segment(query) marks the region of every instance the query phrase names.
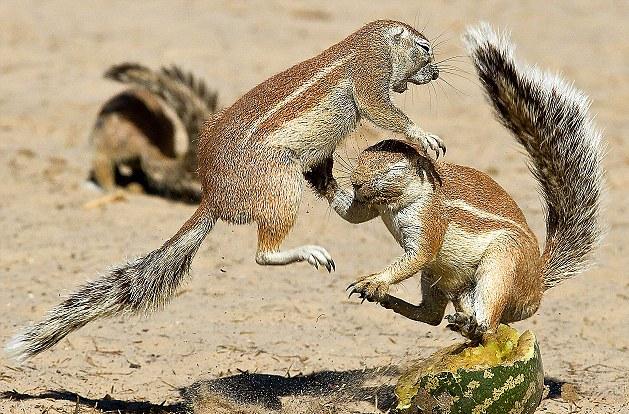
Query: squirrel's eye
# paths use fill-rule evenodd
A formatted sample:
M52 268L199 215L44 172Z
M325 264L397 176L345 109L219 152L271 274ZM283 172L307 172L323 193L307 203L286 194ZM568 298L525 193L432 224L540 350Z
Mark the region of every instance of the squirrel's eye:
M430 46L422 43L416 42L417 45L421 48L427 53L430 53Z
M403 31L404 30L400 31L400 33L395 34L393 37L393 38L395 42L399 42L401 40L401 36L403 32Z

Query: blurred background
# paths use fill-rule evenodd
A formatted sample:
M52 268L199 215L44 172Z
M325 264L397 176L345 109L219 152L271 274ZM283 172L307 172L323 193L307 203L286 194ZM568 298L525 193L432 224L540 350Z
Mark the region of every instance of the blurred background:
M521 206L541 241L544 227L540 200L523 156L508 133L492 117L458 38L466 26L484 20L511 31L519 58L560 73L592 98L592 108L609 144L606 160L608 192L606 219L610 230L599 255L599 266L547 293L538 315L515 326L534 330L540 340L547 377L576 386L579 397L570 402L556 394L543 402L540 412L570 412L578 407L586 412L619 412L627 408L629 379L629 298L628 257L629 109L629 3L622 1L386 1L150 1L64 1L46 2L0 1L0 232L0 339L3 343L20 326L39 317L75 286L113 264L156 248L194 212L194 205L131 192L102 203L88 204L104 194L88 181L92 155L88 139L102 103L125 87L101 76L110 65L134 61L154 69L174 63L198 76L218 93L218 107L225 107L266 78L322 51L373 19L390 18L412 24L437 44L437 59L460 56L451 62L457 69L432 86L413 86L395 102L422 127L443 137L448 147L447 160L484 170L506 188ZM55 348L20 366L0 355L0 389L36 395L48 389L65 390L96 400L108 394L120 400L177 401L177 387L243 370L283 375L325 370L340 371L401 364L459 339L452 332L402 319L377 306L346 299L344 288L357 276L381 269L401 251L380 221L353 227L332 214L325 203L308 194L302 204L298 223L285 245L320 244L329 250L337 263L337 273L318 272L306 265L268 269L255 265L255 227L218 225L204 242L193 264L191 280L168 308L148 318L99 321L68 337ZM49 408L68 413L75 405L61 398L15 400L0 399L0 412L39 412ZM358 130L338 152L347 159L381 136L371 130ZM395 292L414 303L419 300L419 281L412 278Z

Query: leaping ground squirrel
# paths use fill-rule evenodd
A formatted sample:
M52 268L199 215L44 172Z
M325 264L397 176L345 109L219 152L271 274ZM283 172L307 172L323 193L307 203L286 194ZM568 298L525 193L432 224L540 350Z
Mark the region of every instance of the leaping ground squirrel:
M155 71L138 64L126 63L110 67L105 74L106 78L136 86L112 97L101 107L90 137L90 142L93 149L92 174L97 184L107 191L114 190L116 183L116 171L125 167L132 174L137 172L144 176L149 191L174 198L196 201L201 199L201 185L196 173L197 167L197 137L203 120L216 110L217 94L209 89L202 80L174 66ZM186 152L178 155L175 148L176 134L181 134L188 141Z
M247 93L227 109L218 113L206 122L200 134L199 151L199 172L203 193L199 208L179 231L160 248L111 270L99 278L86 284L53 309L40 321L26 328L9 343L8 350L19 359L26 359L54 345L71 332L96 319L120 314L145 313L159 308L171 298L187 273L191 262L205 236L219 219L235 224L256 223L258 230L257 263L264 265L284 265L295 262L306 261L316 267L323 265L330 271L335 267L330 254L322 247L311 245L281 251L279 247L295 222L305 181L303 174L328 157L362 118L384 129L402 134L409 140L437 152L446 150L439 138L422 130L391 102L390 91L405 92L408 83L423 84L438 78L439 71L429 42L423 35L404 23L383 20L369 23L322 53L268 79Z
M544 251L540 254L537 240L520 209L508 193L486 174L472 168L426 159L414 145L394 140L380 142L361 153L351 176L352 188L342 190L331 176L331 161L320 167L314 183L339 215L355 224L380 216L405 253L382 271L359 279L350 285L349 291L414 320L437 326L441 321L448 303L452 301L457 312L447 317L451 328L474 340L503 323L518 321L531 316L537 311L544 291L587 268L592 251L601 237L600 204L603 182L601 135L589 114L589 100L584 94L556 76L516 63L508 38L496 34L487 24L468 30L465 40L489 101L493 104L498 118L512 133L528 154L532 173L539 183L545 202L547 233ZM417 307L388 294L390 286L421 272L422 301Z

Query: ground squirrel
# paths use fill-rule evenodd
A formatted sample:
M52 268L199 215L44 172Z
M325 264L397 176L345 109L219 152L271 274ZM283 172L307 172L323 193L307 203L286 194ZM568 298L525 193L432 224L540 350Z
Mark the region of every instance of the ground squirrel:
M316 267L323 264L330 272L335 266L327 250L317 246L304 246L280 252L281 243L295 222L305 180L303 174L329 156L361 119L367 119L379 127L405 135L408 139L437 152L446 150L439 138L422 130L391 102L390 91L405 92L408 83L423 84L438 78L439 71L429 41L420 33L404 23L382 20L369 23L322 53L268 79L244 95L231 106L208 119L201 130L198 155L203 194L199 208L176 234L156 250L112 269L99 278L86 284L53 309L40 321L26 328L8 344L7 350L19 359L25 359L53 346L69 333L96 319L120 314L145 313L159 308L171 298L188 272L190 264L204 238L219 219L236 224L256 222L258 229L257 263L265 265L280 265L305 261Z
M592 252L601 237L600 206L603 179L601 137L589 114L589 100L584 94L556 76L516 63L508 37L497 35L487 24L468 30L465 40L489 101L493 104L498 118L512 133L528 154L532 173L539 183L546 205L547 236L544 251L540 254L537 240L520 209L508 193L486 174L472 168L426 159L414 145L396 140L387 140L370 147L360 154L351 176L352 188L342 190L331 176L331 159L316 172L313 183L340 216L353 223L361 223L379 215L406 253L382 271L356 280L348 289L365 299L379 302L385 307L414 320L436 325L441 322L447 304L452 301L457 312L447 317L451 328L474 340L498 325L528 318L538 309L544 291L562 281L583 271L587 267ZM414 275L421 271L422 302L415 306L388 294L389 287Z
M116 186L116 178L118 170L128 170L127 175L138 176L148 191L169 197L199 202L201 195L201 184L196 174L197 166L197 139L200 127L204 119L216 110L217 93L207 88L203 81L175 66L155 71L137 64L126 63L113 66L106 71L104 77L136 86L112 97L101 107L90 137L90 143L93 149L92 176L96 183L109 192ZM183 154L177 154L175 146L177 133L184 136L188 146Z

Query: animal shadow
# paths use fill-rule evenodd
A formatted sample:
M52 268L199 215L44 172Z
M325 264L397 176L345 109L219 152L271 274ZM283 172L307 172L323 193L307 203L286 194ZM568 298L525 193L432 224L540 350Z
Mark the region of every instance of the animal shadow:
M394 385L391 385L392 378L399 373L397 367L381 367L362 370L336 371L322 371L306 375L286 376L257 373L241 372L235 375L208 380L201 380L180 389L181 401L171 405L154 403L146 401L134 401L120 400L106 394L103 398L88 398L67 390L51 390L36 394L21 393L15 390L0 393L0 399L19 401L32 400L48 400L65 401L76 405L75 413L79 406L94 408L106 413L135 414L143 413L152 414L174 413L179 414L192 413L198 402L217 399L232 403L235 408L241 406L258 407L264 412L282 410L282 397L292 397L297 400L307 397L335 400L347 403L362 401L369 401L377 405L378 409L385 412L395 406ZM233 410L239 413L243 411Z
M184 413L185 411L182 404L164 405L166 404L155 404L145 401L132 401L120 400L113 398L107 394L102 398L88 398L67 390L51 390L36 394L27 394L13 390L0 393L0 399L19 401L32 400L45 400L66 401L76 404L77 409L73 412L79 412L78 407L83 406L94 408L107 413L136 414L142 413L149 414Z
M288 376L243 372L236 375L209 380L198 381L188 387L181 389L181 394L185 402L191 402L203 399L209 395L217 395L239 404L248 405L254 405L270 410L280 410L282 406L281 397L294 397L298 399L305 396L326 399L342 400L346 402L361 401L370 401L377 405L378 409L386 411L394 407L396 403L394 392L394 387L391 383L392 377L399 373L397 367L389 366L362 370L334 371L321 371L306 375Z
M383 412L393 412L396 402L393 383L399 374L398 367L389 366L362 370L334 371L321 371L306 375L286 376L258 373L241 372L234 375L208 380L201 380L180 389L181 400L173 404L158 404L145 401L129 401L116 399L108 395L101 398L87 398L73 392L64 390L57 391L53 390L31 395L12 390L0 393L0 399L8 399L17 401L28 400L43 400L48 399L67 402L108 412L124 414L165 414L172 413L179 414L192 413L199 401L218 399L234 403L233 408L242 406L257 407L265 411L278 411L282 409L282 398L291 397L297 400L308 397L318 398L322 401L334 400L349 405L354 402L369 401L375 404ZM545 398L561 398L561 389L564 382L554 378L546 377L544 383L550 392ZM245 412L236 409L220 412Z

